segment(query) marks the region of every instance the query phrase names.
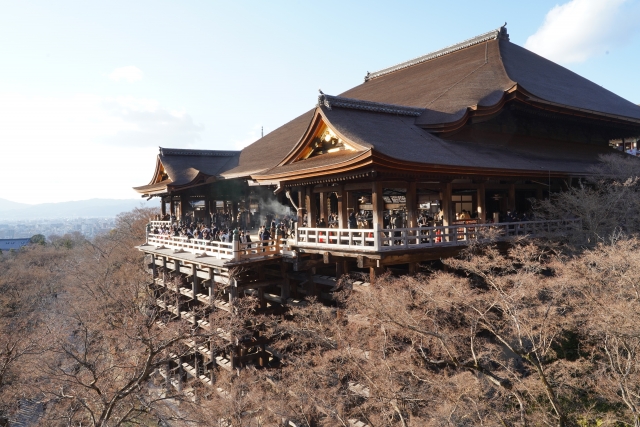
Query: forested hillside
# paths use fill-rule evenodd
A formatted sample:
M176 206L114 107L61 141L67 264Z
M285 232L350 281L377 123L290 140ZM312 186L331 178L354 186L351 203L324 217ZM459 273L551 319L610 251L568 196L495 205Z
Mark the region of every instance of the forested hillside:
M120 216L115 230L90 242L73 235L0 257L0 423L11 425L30 407L33 425L74 426L158 425L159 419L167 425L281 426L290 420L300 426L350 426L349 419L376 426L640 426L640 246L637 210L639 203L637 162L607 160L594 179L538 206L539 215L560 216L577 215L583 219L583 231L562 242L554 238L513 241L507 250L490 242L470 248L459 258L424 266L419 275L396 277L388 274L371 286L354 286L358 272L342 279L332 308L312 301L307 306L292 308L286 316L259 316L254 313L255 302L249 297L240 299L233 316L213 314L209 322L222 325L231 335L240 335L247 324L258 325L282 358L281 367L251 367L231 372L220 371L213 386L168 393L153 373L170 359L190 350L185 341L195 338L188 321L159 326L143 258L134 246L144 241L144 227L152 211L139 209ZM220 348L228 343L213 333L210 337Z

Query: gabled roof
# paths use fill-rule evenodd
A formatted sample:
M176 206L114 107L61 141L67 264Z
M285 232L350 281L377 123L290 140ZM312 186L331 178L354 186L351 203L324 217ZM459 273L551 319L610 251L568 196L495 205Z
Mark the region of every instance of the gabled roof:
M255 176L257 180L273 181L287 175L289 179L305 178L312 173L319 175L334 173L348 166L353 170L375 163L380 169L388 168L427 173L469 175L480 174L500 176L519 174L524 176L561 175L569 174L588 175L593 165L598 162L598 155L612 152L608 147L547 140L538 138L508 136L486 140L446 140L438 137L416 125L413 116L361 109L361 105L346 103L341 108L336 101L330 109L322 103L317 112L332 130L347 142L359 147L362 151L328 154L313 158L279 165Z
M241 151L206 150L176 149L159 147L154 176L148 185L134 188L137 192L144 194L159 194L176 189L200 184L206 182L210 182L221 176L221 172L237 166ZM164 177L162 172L167 173Z
M503 27L494 31L427 55L368 75L365 82L341 94L342 97L421 108L426 112L415 122L421 126L430 127L462 120L469 110L488 108L499 104L510 91L518 90L533 101L539 100L553 103L570 110L588 111L597 114L626 118L633 121L640 121L640 107L565 68L510 42Z

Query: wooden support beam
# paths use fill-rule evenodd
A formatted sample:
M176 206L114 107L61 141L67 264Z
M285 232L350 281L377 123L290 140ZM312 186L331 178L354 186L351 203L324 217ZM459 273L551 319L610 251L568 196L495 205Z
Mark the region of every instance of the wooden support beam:
M383 228L383 214L384 208L383 189L381 181L372 181L372 195L371 199L372 203L373 224L373 228L376 229L376 224L379 230Z
M281 273L283 280L281 287L281 302L284 303L290 298L290 293L291 285L290 278L288 277L287 270L288 264L283 262L281 265Z
M371 267L369 268L370 272L370 278L369 282L372 286L376 281L376 280L384 271L385 270L381 267Z
M417 201L416 186L416 182L408 182L406 185L406 201L407 223L407 227L417 227L418 216Z
M511 183L509 186L508 193L508 209L513 212L515 211L516 204L515 187L515 183Z
M197 268L195 264L192 264L192 286L193 298L195 299L197 294L200 293L200 280L198 277L197 272Z
M304 201L305 195L304 188L300 188L298 192L298 200L297 207L298 205L297 216L297 224L298 228L303 226L304 214L304 207L305 209Z
M482 183L478 185L477 192L477 216L481 223L486 223L486 201L485 196L486 198L486 192L485 185L486 184Z
M303 271L324 264L324 257L309 259L303 261L301 260L295 260L293 263L293 271Z
M442 185L441 189L442 193L442 202L441 207L443 215L443 225L446 226L450 225L453 219L452 206L452 182L447 182Z
M336 269L336 280L338 280L343 276L344 272L343 267L343 263L339 261L335 263Z
M316 215L317 211L316 201L316 197L312 190L312 187L307 187L306 195L305 200L305 205L307 213L307 219L308 227L316 227L318 220Z
M323 262L324 264L328 264L331 263L331 253L329 252L324 252L323 255Z
M209 267L208 270L209 278L210 276L209 283L209 304L212 308L215 297L215 281L214 272L213 268Z
M186 220L185 219L189 204L188 196L181 194L180 197L180 212L179 219L182 221Z
M418 271L419 267L419 263L415 262L412 262L408 263L409 270L409 274L411 275L415 275Z
M372 259L362 255L358 255L357 258L357 267L360 268L369 268L373 267L375 268L380 266L380 260L378 259Z
M339 223L339 228L347 228L348 220L348 197L344 189L344 186L339 186L339 190L337 194L338 211Z
M328 203L327 197L328 199L328 193L326 192L323 192L319 193L319 216L318 220L323 219L327 222L328 216Z
M154 254L151 254L152 266L152 277L155 281L156 276L157 278L157 273L156 258Z
M166 288L167 284L167 279L166 281L167 275L167 257L165 256L162 257L163 276L163 284Z

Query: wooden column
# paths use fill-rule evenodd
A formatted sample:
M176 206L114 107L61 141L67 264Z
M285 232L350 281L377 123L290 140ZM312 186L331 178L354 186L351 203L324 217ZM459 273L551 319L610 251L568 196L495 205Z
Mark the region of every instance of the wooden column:
M320 202L319 209L319 217L324 219L326 223L328 219L328 201L327 199L328 193L324 192L321 192L319 201Z
M166 215L166 200L163 196L161 199L161 213L163 217Z
M371 285L373 285L378 277L380 275L383 273L384 269L383 267L370 267L370 277L369 281Z
M313 187L308 185L305 200L305 206L307 214L307 221L309 227L316 227L318 221L316 215L317 209L315 195L313 192Z
M378 229L383 229L384 200L383 199L383 188L382 183L378 181L374 181L372 184L372 195L371 199L373 215L373 221L372 219L373 228L376 229L376 224Z
M189 202L188 197L184 195L180 195L180 220L183 221L185 220L187 209L188 211Z
M281 266L281 273L283 280L281 287L281 296L280 296L282 304L286 304L287 301L290 297L290 280L291 280L288 276L287 270L288 264L282 261Z
M304 205L304 201L305 197L304 188L298 190L298 200L297 207L298 205L297 216L297 223L298 227L302 227L303 225L304 211L305 206Z
M348 198L347 193L344 188L344 186L340 186L337 194L338 206L339 228L348 228Z
M208 266L209 282L209 302L210 306L213 306L214 301L215 297L215 278L213 268L209 267Z
M441 208L443 215L443 225L446 226L450 225L453 219L452 208L452 182L447 182L442 184L442 201Z
M192 281L193 279L192 286L193 298L196 299L196 295L201 292L200 291L200 286L199 279L197 275L197 268L195 264L192 264Z
M536 199L538 200L542 200L544 198L543 193L543 188L541 187L537 187L536 190Z
M406 197L407 227L411 228L413 227L417 227L418 216L417 201L416 187L416 182L408 182L406 189Z
M157 276L157 269L156 262L156 258L154 254L151 255L152 265L152 278L155 280Z
M477 214L478 218L481 223L486 223L486 199L485 201L486 192L485 183L479 183L477 190Z
M169 196L170 200L169 199L170 209L170 215L175 216L176 216L175 209L175 205L174 201L173 196Z
M515 192L515 183L511 183L509 186L508 193L508 209L512 211L513 213L515 210L516 204L515 197L516 199Z
M209 196L205 196L205 223L209 228L211 225L211 200Z
M166 282L167 274L167 257L162 256L163 270L163 286L166 287L167 285L167 280Z

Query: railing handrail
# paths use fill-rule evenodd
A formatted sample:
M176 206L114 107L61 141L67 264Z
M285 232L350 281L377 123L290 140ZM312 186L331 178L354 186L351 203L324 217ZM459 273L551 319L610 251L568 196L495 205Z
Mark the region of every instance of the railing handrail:
M372 251L399 249L403 247L408 248L427 247L445 245L463 245L472 240L480 240L482 230L497 230L504 237L536 234L549 231L563 225L568 228L570 224L580 223L580 218L572 219L503 222L499 223L472 223L423 227L372 229L348 229L301 227L297 229L293 245L303 247L333 247L340 248L347 247L359 250Z
M267 256L280 255L283 247L281 239L277 238L242 243L238 241L232 242L223 242L212 240L190 238L186 236L174 236L165 234L149 233L147 240L148 243L155 244L171 249L176 249L191 253L198 255L215 256L220 259L227 259L240 260Z

